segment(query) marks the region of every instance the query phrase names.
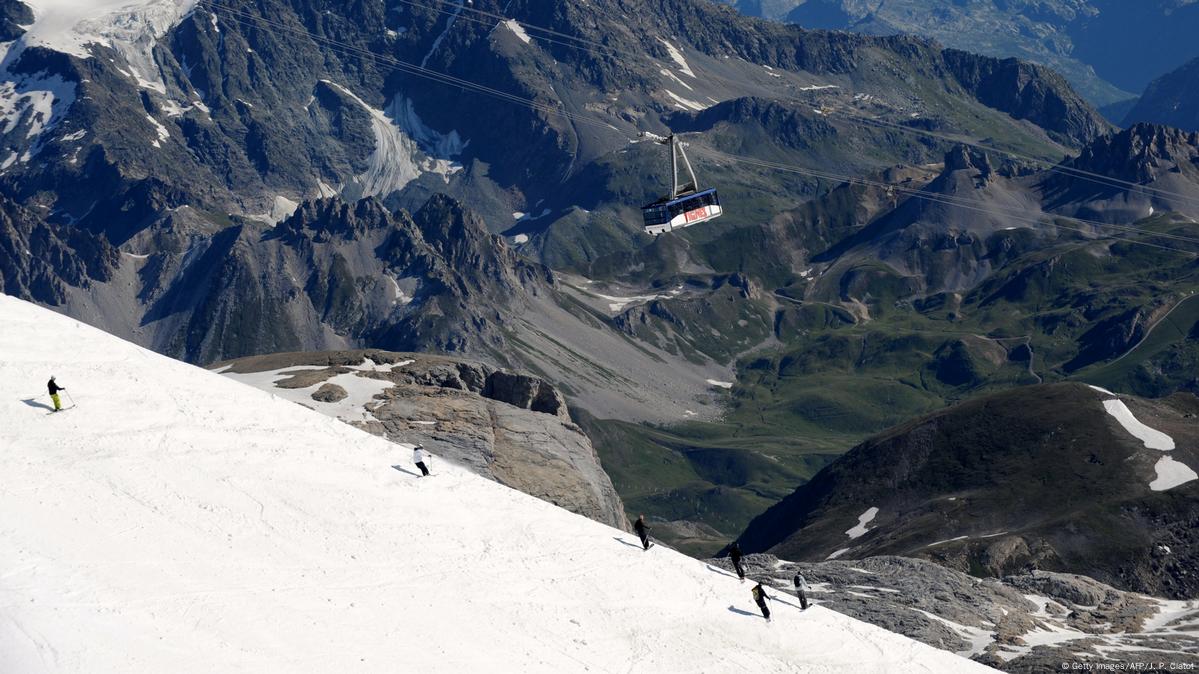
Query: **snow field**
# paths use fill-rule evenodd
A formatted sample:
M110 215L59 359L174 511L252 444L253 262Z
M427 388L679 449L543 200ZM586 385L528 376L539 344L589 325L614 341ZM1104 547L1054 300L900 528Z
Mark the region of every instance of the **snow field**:
M869 530L865 527L878 515L879 507L870 507L859 516L858 524L849 529L845 533L851 540L856 539L864 535Z
M1138 420L1121 400L1103 400L1104 409L1121 424L1123 428L1143 443L1146 448L1168 451L1175 449L1174 440L1168 435L1143 424Z
M0 295L0 413L7 422L0 427L0 510L6 514L0 527L0 672L227 672L562 671L949 672L990 671L982 666L816 606L803 613L775 601L775 622L761 621L745 586L661 545L642 553L628 535L496 484L442 461L428 480L412 476L409 451L231 379L157 355L29 303ZM44 383L54 373L79 405L65 413L48 414Z
M1163 456L1154 465L1156 477L1149 485L1152 491L1165 491L1199 478L1199 474L1185 464L1175 460L1169 456Z
M1124 429L1143 443L1146 448L1164 451L1171 451L1175 449L1175 443L1172 437L1140 422L1120 399L1111 399L1103 402L1106 411L1117 420ZM1156 461L1154 468L1156 477L1148 484L1152 491L1165 491L1197 479L1199 475L1192 468L1170 456L1163 456ZM1108 395L1116 395L1105 389L1090 385L1092 389Z

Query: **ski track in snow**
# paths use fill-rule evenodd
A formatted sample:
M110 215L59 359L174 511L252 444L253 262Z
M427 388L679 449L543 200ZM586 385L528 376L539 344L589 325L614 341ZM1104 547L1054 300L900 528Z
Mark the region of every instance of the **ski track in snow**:
M333 672L594 671L721 671L850 673L868 671L923 674L993 670L817 606L802 613L781 605L771 626L756 617L744 585L670 549L630 550L631 536L440 461L432 479L413 478L409 453L387 441L220 375L163 357L48 310L0 295L0 417L0 513L0 575L3 581L4 620L0 622L0 672L69 673ZM77 406L63 414L47 414L43 383L52 371L69 387Z
M868 530L866 527L877 515L879 511L879 507L870 507L859 516L858 524L846 531L846 535L852 540L856 539L866 534Z
M1168 435L1149 427L1137 420L1122 400L1103 400L1104 409L1120 423L1122 427L1132 435L1143 442L1145 447L1164 451L1172 451L1175 447L1173 439Z

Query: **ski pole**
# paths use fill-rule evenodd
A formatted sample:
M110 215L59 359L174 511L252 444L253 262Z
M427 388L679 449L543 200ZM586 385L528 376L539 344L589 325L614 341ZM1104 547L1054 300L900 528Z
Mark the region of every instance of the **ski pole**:
M69 392L64 389L64 392L66 392L68 399L71 403L72 406L75 406L76 404L71 396Z

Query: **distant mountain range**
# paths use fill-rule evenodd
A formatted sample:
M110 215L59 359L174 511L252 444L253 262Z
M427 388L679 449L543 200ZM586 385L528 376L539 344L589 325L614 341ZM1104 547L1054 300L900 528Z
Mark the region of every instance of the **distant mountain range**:
M1172 126L1191 132L1199 131L1199 58L1186 63L1177 69L1165 74L1151 82L1135 105L1130 109L1125 118L1125 123L1147 122Z
M566 397L630 513L650 513L662 538L693 554L710 554L847 450L882 431L969 398L1022 385L1085 376L1127 392L1161 395L1197 389L1193 266L1199 198L1196 136L1149 123L1117 131L1051 67L942 47L924 38L813 31L740 15L730 7L697 0L475 3L401 0L367 4L304 0L44 4L0 0L10 35L0 69L0 287L164 353L203 364L271 352L372 348L453 354L541 376ZM681 134L703 184L719 187L726 213L719 221L654 239L641 232L639 206L661 195L669 182L667 157L642 132Z
M1154 78L1199 55L1193 37L1199 28L1199 6L1192 0L1147 0L1141 3L1124 0L906 0L730 0L733 5L746 14L791 22L809 28L823 28L881 35L900 33L926 36L953 47L991 55L1016 57L1052 67L1065 75L1080 92L1097 105L1104 106L1135 97Z

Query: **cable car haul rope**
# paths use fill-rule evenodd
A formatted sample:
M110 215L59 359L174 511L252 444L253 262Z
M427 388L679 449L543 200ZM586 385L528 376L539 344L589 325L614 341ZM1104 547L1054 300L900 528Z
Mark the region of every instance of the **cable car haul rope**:
M379 65L432 81L518 104L543 113L561 116L575 123L610 131L615 128L596 118L568 110L562 101L546 102L523 97L357 46L315 34L301 26L282 23L216 0L200 0L210 11L221 10L228 19L247 26L273 29L282 33L306 37L314 42L349 55L371 60ZM642 208L645 232L656 235L709 221L721 216L723 211L715 188L701 189L680 141L673 134L665 138L642 132L641 136L670 147L672 180L671 193ZM1004 217L1034 226L1054 227L1086 234L1099 234L1120 241L1196 256L1192 251L1120 236L1138 234L1185 243L1199 242L1194 237L1153 231L1137 227L1049 214L1018 214L1002 208ZM713 159L735 162L767 170L797 173L846 183L880 185L915 198L971 210L981 210L978 206L958 197L809 169L801 166L776 163L745 156L732 155L701 147L699 152ZM1078 180L1171 196L1195 203L1199 198L1163 189L1037 160L1050 165L1049 171L1064 173ZM837 115L847 121L868 124L885 124L898 130L932 136L1021 158L1034 159L1014 152L969 142L868 117L861 117L841 112ZM587 44L568 44L555 39L550 41L586 51L617 51L603 45L524 22L517 22L524 28L572 39ZM690 182L679 183L679 158ZM464 5L453 5L461 10L485 13ZM408 5L423 6L418 0L404 0ZM550 39L540 34L533 34L537 39ZM1093 227L1089 230L1065 224ZM446 5L445 0L433 0Z

